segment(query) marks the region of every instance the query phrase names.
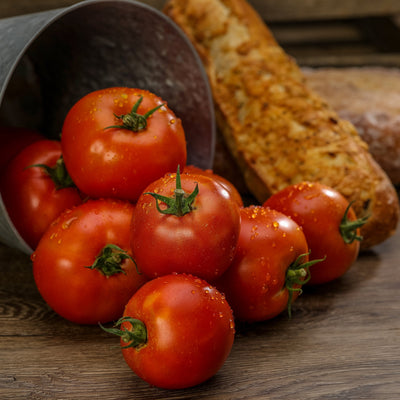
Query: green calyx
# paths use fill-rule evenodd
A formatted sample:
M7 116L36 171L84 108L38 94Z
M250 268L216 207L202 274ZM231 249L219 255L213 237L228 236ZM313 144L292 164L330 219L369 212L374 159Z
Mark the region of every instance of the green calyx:
M289 295L287 305L287 310L290 319L291 317L291 307L293 300L293 296L294 292L299 292L300 295L302 292L301 286L305 284L309 281L311 277L309 269L312 265L322 261L326 258L307 261L302 264L302 260L310 254L310 250L308 253L301 254L297 258L289 267L286 272L285 288L288 290ZM301 287L294 287L299 285Z
M156 193L148 192L143 193L148 194L154 197L156 201L156 206L158 211L163 214L175 215L179 217L191 212L193 209L193 203L195 199L199 192L198 185L197 183L192 193L191 192L188 196L181 186L180 169L178 165L176 176L176 187L174 191L174 196L170 197L164 196ZM167 205L167 209L161 209L159 203L161 201Z
M122 264L125 259L129 259L136 265L135 261L133 259L126 251L115 245L111 244L107 244L101 251L97 257L92 265L85 267L93 270L95 269L102 273L104 276L109 277L118 273L127 274L122 267Z
M43 169L47 175L51 178L54 183L56 190L58 190L70 187L76 187L66 168L62 155L60 157L53 168L45 164L36 164L28 166L27 168L38 167Z
M166 103L163 103L152 109L143 115L138 113L137 111L143 99L142 94L132 108L131 112L127 114L119 115L114 114L115 117L122 122L122 124L109 126L103 129L108 129L113 128L130 130L136 132L146 129L147 125L147 120L151 115Z
M357 230L361 227L368 221L369 215L365 215L364 217L352 221L348 219L348 214L353 202L350 202L345 211L344 215L342 219L339 227L340 233L345 243L350 244L354 242L355 240L360 241L364 240L362 236L358 235Z
M122 317L115 323L113 328L106 328L99 324L100 326L105 332L116 335L120 337L123 343L127 345L122 347L123 349L132 348L138 349L146 345L147 341L147 330L145 324L141 321L137 319L130 317ZM122 328L116 328L120 326L127 321L131 325L130 329Z

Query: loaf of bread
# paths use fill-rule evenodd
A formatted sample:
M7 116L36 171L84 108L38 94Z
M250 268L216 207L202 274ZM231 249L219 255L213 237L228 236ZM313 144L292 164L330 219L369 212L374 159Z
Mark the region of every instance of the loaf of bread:
M385 240L396 230L399 214L399 204L396 191L387 176L370 155L367 144L361 139L354 126L349 122L340 118L326 102L306 86L304 75L295 61L289 57L279 45L266 25L253 8L244 0L171 0L166 3L165 13L180 26L194 45L203 61L208 75L216 107L217 124L231 153L239 166L248 187L259 202L288 185L303 181L318 181L336 189L354 203L354 209L359 217L369 213L369 219L362 229L363 249L369 248Z
M307 79L307 85L327 101L340 117L348 120L354 124L362 139L368 144L370 153L387 174L394 185L400 185L400 69L394 68L371 66L364 67L331 68L304 68L303 72Z

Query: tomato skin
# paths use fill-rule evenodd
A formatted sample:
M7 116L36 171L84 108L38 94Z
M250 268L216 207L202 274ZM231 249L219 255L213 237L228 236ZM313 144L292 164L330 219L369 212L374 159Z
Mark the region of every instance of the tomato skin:
M128 316L141 320L146 325L148 341L144 346L137 349L129 348L122 350L126 362L137 375L150 384L164 389L179 389L194 386L207 380L217 373L224 363L230 352L233 344L235 331L232 311L224 296L206 282L198 278L184 274L171 274L148 282L136 292L127 305L124 312L124 316ZM122 328L130 329L130 323L123 323ZM127 344L121 341L122 347Z
M66 210L49 228L45 233L32 257L34 278L38 289L43 298L54 311L67 320L82 324L96 324L100 322L107 322L119 318L122 314L125 306L131 296L147 280L144 276L137 273L134 263L128 259L123 262L122 267L126 273L120 273L107 277L97 270L85 267L91 266L105 245L112 243L129 252L129 238L130 222L134 206L128 202L106 199L108 200L90 200L70 210Z
M268 320L275 317L288 308L289 292L285 286L286 278L286 273L289 267L300 255L305 255L302 259L302 263L308 262L308 246L304 235L300 227L291 219L279 212L260 206L251 206L241 209L241 227L236 256L231 266L215 283L216 287L225 294L237 320L249 322ZM293 291L292 303L298 296L299 291ZM300 285L294 285L293 288L300 288Z
M109 197L125 199L135 202L146 186L166 173L176 171L178 164L182 167L186 164L186 140L180 119L165 105L153 113L147 120L147 128L138 132L120 128L107 128L121 123L115 116L129 113L141 94L143 100L137 111L141 115L165 102L157 96L145 90L130 88L116 87L91 92L78 101L68 113L63 124L61 141L65 163L72 178L78 187L92 198Z
M1 184L1 195L10 218L18 232L31 248L35 248L44 232L53 220L64 210L82 202L81 197L77 189L72 187L57 190L54 183L47 173L40 167L26 168L31 165L44 164L53 167L61 155L61 147L60 142L51 140L41 140L33 143L24 148L19 154L10 161L3 174Z
M205 175L212 178L223 186L237 203L239 207L243 207L243 200L238 190L230 181L219 175L214 173L210 168L205 170L195 166L191 165L186 165L183 172L185 173Z
M40 133L34 130L26 128L12 127L8 127L0 126L0 139L2 144L0 148L0 171L2 172L6 167L6 166L11 160L14 157L24 148L34 142L45 139Z
M360 242L356 240L349 244L345 243L339 231L339 227L349 202L337 191L327 186L317 183L302 182L288 187L270 197L264 204L289 216L302 227L311 251L310 260L326 258L325 260L310 267L311 278L308 284L322 284L338 278L346 272L354 262L359 254ZM351 207L348 214L348 220L356 221L356 215Z
M240 228L240 217L239 208L222 186L211 178L203 175L181 174L182 189L188 194L192 193L198 183L199 191L193 205L193 211L182 216L166 215L159 212L156 207L156 200L146 192L152 192L166 196L172 196L176 185L176 174L168 174L149 185L139 199L133 215L131 232L132 250L135 259L141 271L150 278L166 275L174 272L179 273L189 273L211 282L223 273L229 266L234 256Z

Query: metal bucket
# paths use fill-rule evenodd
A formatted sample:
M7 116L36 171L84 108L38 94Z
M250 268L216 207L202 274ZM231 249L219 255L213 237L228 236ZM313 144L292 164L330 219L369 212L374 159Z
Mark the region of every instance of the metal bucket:
M148 89L163 98L182 121L187 136L188 154L188 163L204 168L211 168L213 159L215 143L215 124L211 93L204 69L195 50L178 28L161 12L142 3L128 0L88 0L66 8L9 18L0 20L0 115L7 120L0 123L37 129L49 138L58 138L65 116L74 103L90 91L113 86L124 86ZM32 250L19 235L6 212L2 199L0 199L0 241L29 254ZM22 96L14 91L22 86ZM7 107L13 107L13 113L8 112Z

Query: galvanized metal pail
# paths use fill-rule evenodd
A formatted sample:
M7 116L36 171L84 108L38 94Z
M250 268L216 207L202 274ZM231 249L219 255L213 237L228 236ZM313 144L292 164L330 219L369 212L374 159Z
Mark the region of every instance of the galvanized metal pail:
M206 75L201 62L193 47L175 24L159 11L142 3L128 0L87 0L66 8L9 18L0 20L0 115L6 115L6 121L0 120L1 124L34 128L51 138L58 137L66 114L72 105L88 92L102 88L116 86L124 86L148 89L163 98L181 119L187 136L188 148L188 163L204 168L210 168L214 157L215 137L215 125L212 98ZM32 250L19 235L12 223L0 197L0 241L29 254ZM11 105L14 109L12 113L2 112ZM22 93L15 94L16 86L20 90L22 81Z

